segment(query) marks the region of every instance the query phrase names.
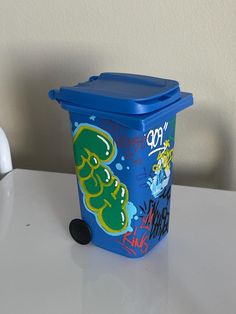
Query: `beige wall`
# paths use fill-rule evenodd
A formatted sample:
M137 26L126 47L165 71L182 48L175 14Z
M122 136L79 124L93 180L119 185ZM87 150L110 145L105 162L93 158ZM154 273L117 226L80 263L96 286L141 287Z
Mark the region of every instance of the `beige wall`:
M62 111L56 103L48 100L47 95L48 89L62 85L69 85L85 79L89 76L104 71L132 72L176 79L180 82L183 90L193 92L195 99L195 107L180 113L177 120L175 166L175 182L188 185L195 185L236 190L236 17L236 0L223 0L174 0L170 1L146 0L77 0L73 1L27 0L2 0L0 14L0 124L6 131L11 143L14 165L18 167L66 172L73 172L73 163L69 124L66 112Z

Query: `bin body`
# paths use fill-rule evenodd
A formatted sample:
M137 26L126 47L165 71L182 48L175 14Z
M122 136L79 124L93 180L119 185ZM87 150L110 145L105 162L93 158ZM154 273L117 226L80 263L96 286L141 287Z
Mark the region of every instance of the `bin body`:
M117 117L112 114L94 110L88 108L78 109L63 99L60 103L69 113L72 129L75 163L82 219L86 222L91 231L93 244L116 253L130 257L139 257L144 255L149 251L161 240L167 235L169 225L174 143L176 116L176 110L165 110L165 108L158 112L139 115L139 119L149 122L143 127L134 127L126 121L127 115L132 121L133 117L129 113L123 118L119 112Z

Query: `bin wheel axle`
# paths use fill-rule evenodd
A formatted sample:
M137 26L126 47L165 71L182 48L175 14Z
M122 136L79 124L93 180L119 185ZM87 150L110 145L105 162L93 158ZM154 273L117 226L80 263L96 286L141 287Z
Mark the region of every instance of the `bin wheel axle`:
M70 222L69 229L71 235L74 240L80 244L84 245L88 244L91 240L92 236L91 237L91 232L89 227L83 220L79 219L75 219Z

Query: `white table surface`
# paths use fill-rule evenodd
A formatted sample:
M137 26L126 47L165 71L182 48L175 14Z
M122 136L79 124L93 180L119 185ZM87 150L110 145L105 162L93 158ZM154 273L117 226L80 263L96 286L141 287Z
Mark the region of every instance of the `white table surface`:
M180 186L174 186L172 192L170 231L168 237L146 256L140 259L130 259L106 251L92 245L82 246L74 242L67 231L70 220L79 216L76 180L74 175L21 170L15 170L0 181L0 314L48 314L75 313L130 314L169 313L174 314L217 313L236 314L236 192L231 192Z

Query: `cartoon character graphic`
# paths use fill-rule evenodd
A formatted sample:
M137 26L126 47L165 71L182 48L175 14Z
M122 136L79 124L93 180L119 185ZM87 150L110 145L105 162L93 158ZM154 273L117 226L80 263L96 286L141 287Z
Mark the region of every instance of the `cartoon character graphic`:
M127 187L114 174L108 165L115 159L117 152L116 144L108 133L101 129L87 124L80 124L75 134L73 142L76 167L76 173L79 185L84 197L84 203L87 209L95 215L97 222L104 231L112 235L119 235L128 231L134 212L130 218L130 215L128 197L129 196Z
M147 181L147 183L149 186L151 191L154 198L156 198L160 195L164 188L168 185L170 177L171 171L170 172L170 167L173 157L173 148L169 150L170 144L169 140L164 141L164 147L163 151L158 154L157 160L157 164L154 164L152 168L155 174L153 177L149 177Z

